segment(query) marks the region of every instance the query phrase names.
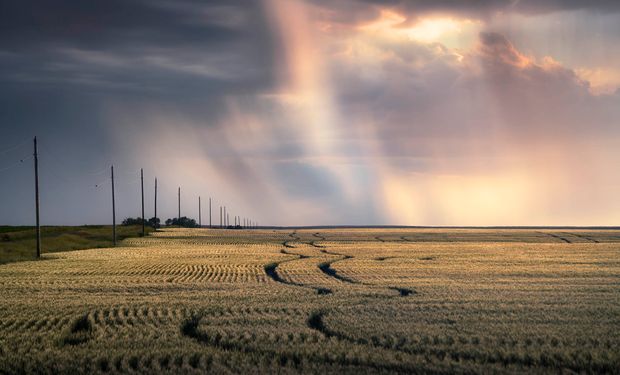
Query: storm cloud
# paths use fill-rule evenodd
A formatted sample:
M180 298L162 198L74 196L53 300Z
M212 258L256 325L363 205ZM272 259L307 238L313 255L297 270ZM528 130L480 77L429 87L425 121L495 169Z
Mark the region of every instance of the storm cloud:
M112 163L118 168L120 216L135 216L139 213L137 171L144 167L149 183L159 177L162 217L174 216L176 187L183 187L183 213L195 217L197 196L213 196L216 210L221 205L266 224L539 225L608 225L616 223L620 206L614 194L620 182L613 171L620 158L617 148L620 114L620 75L606 57L615 56L613 20L620 20L618 3L609 1L341 1L123 1L89 2L28 0L0 4L0 150L3 200L0 222L22 224L31 223L31 171L28 139L37 134L41 143L44 223L106 223L109 216L107 170ZM577 32L568 40L541 29L551 19ZM540 40L551 40L570 49L592 50L590 61L552 48ZM598 26L575 20L576 16L591 23L600 20L601 43L589 44L588 29ZM536 26L530 33L512 24L514 19ZM600 44L610 47L604 54Z

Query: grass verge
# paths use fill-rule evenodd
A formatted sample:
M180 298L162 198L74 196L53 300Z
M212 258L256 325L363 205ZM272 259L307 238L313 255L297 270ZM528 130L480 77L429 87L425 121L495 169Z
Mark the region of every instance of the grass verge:
M112 247L112 227L103 225L91 225L89 226L45 226L41 227L42 247L42 252L46 253L93 248ZM36 233L34 227L22 227L0 226L0 264L11 262L35 259L36 247ZM141 236L141 226L117 226L117 237L118 241L128 238ZM147 226L146 230L147 234L154 230Z

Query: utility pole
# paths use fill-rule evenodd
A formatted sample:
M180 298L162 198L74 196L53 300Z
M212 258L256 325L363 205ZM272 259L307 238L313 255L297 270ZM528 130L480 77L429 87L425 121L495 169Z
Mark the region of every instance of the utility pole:
M39 189L38 166L38 152L37 139L35 135L34 140L34 161L35 183L35 196L36 218L36 257L40 259L41 253L41 242L40 219L40 208Z
M156 230L158 226L157 219L157 178L155 178L155 182L154 207L154 215L155 221L154 223Z
M201 198L199 195L198 199L199 197L198 201L199 205L199 227L202 227L201 222Z
M181 189L182 188L178 187L178 224L180 228L181 209Z
M112 197L112 201L113 231L113 245L115 248L116 244L116 229L115 208L115 197L114 176L114 169L112 165L111 167L111 183Z
M146 236L145 235L145 223L144 204L144 186L143 179L144 181L143 174L143 170L141 167L141 204L142 224L142 237Z
M212 228L212 221L211 208L212 206L211 197L209 197L209 228Z

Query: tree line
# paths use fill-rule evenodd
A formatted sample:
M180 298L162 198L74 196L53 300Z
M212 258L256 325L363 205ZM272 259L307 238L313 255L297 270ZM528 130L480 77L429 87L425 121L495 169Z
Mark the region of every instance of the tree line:
M154 228L159 228L161 224L160 218L154 217L147 220L139 217L133 218L130 217L123 220L121 224L125 226L139 225L140 226L144 224L150 226ZM196 228L200 227L196 220L184 216L179 218L172 218L166 219L165 224L167 226L175 226L187 228Z

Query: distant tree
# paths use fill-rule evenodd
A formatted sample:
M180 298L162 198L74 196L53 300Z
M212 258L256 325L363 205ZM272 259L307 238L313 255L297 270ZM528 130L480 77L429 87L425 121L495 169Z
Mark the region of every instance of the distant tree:
M142 224L142 218L138 217L137 218L133 218L129 217L131 218L127 218L122 221L121 225L126 226L141 226ZM160 226L160 219L158 218L153 217L147 220L144 220L146 226L147 225L156 228Z
M147 224L148 225L154 228L156 228L160 227L160 219L156 217L151 217L153 218L148 219Z
M168 226L176 226L188 228L195 228L199 227L199 226L194 219L191 219L184 216L185 217L168 219L164 223Z
M142 218L138 217L136 218L127 218L122 221L121 225L125 226L142 225ZM146 221L145 222L146 224Z

